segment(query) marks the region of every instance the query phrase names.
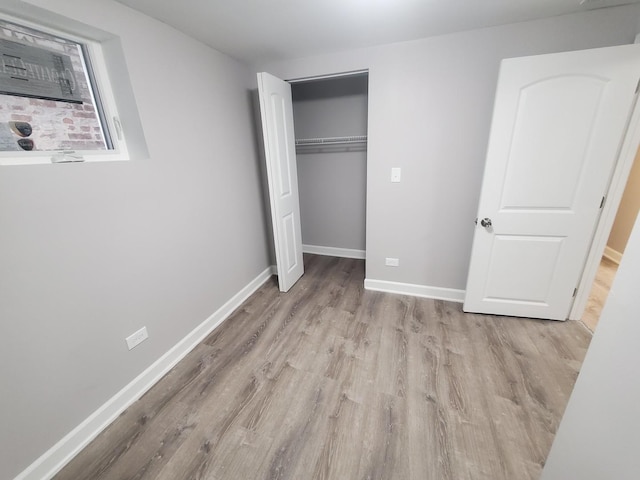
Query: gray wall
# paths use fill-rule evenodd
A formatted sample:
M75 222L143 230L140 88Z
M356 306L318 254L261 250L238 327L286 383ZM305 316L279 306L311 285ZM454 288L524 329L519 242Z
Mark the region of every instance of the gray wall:
M308 245L365 250L366 188L366 148L352 147L337 147L305 147L298 149L297 158L303 244ZM367 76L359 76L292 84L295 132L297 138L331 137L353 135L367 135Z
M638 368L640 364L640 331L638 289L640 282L640 221L637 220L624 254L622 261L599 322L543 471L542 480L565 480L569 479L592 480L635 480L640 478L640 386Z
M409 42L255 66L257 70L265 70L284 78L299 78L330 73L369 69L369 106L367 172L367 278L429 286L461 289L465 288L474 225L484 164L499 64L502 58L632 43L635 37L640 6L632 5L472 31ZM389 180L391 167L402 167L403 182L392 185ZM384 267L384 257L399 257L400 267Z
M254 75L245 66L164 25L111 1L37 0L44 7L120 36L150 155L127 162L0 167L0 397L0 479L13 478L196 327L269 266L260 176L250 94L255 85ZM146 324L150 339L128 352L124 338ZM186 74L190 88L182 88Z

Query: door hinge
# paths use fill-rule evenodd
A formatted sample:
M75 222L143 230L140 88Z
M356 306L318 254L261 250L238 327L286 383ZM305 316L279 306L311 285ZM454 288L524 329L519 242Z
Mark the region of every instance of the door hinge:
M572 296L573 299L576 295L577 293L577 287L575 287Z
M605 203L606 197L607 196L603 196L601 200L600 207L598 208L602 209Z
M635 93L637 94L640 90L640 78L639 78L636 88Z

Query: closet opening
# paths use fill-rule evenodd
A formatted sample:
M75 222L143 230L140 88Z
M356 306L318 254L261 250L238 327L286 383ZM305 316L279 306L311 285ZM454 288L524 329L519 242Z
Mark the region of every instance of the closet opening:
M292 93L298 182L303 253L349 258L364 259L366 250L366 209L368 73L360 72L354 74L290 81Z

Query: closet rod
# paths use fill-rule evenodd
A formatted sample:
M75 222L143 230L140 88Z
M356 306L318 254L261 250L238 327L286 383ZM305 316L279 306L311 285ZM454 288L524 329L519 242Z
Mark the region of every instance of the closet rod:
M296 146L317 145L349 144L362 143L367 143L367 135L361 135L359 136L328 137L314 138L296 139L295 142Z

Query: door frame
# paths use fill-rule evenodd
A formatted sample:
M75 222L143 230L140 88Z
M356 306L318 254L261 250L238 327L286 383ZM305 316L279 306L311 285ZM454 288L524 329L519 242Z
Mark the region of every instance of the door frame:
M365 244L365 257L348 257L351 258L363 258L366 263L367 241L367 230L369 210L368 211L369 171L368 165L369 163L369 144L370 135L369 131L370 99L370 83L371 73L369 68L314 75L290 78L284 78L284 81L292 85L299 83L303 83L341 78L355 76L367 75L367 90L367 144L366 142L367 150L366 163L367 167L365 175ZM311 251L305 251L303 243L303 253L316 253ZM295 129L295 117L294 119L294 131ZM296 163L297 161L297 152L296 154Z
M583 271L569 315L569 320L580 320L585 310L590 292L616 216L628 178L640 144L640 106L638 100L638 90L636 96L619 151L617 160L614 166L606 196L605 202L594 232L591 246L588 253Z
M332 73L316 75L304 77L298 77L290 79L285 79L285 81L291 84L316 81L323 80L327 80L335 78L354 76L365 75L369 76L369 69L361 69L363 70L358 70Z

